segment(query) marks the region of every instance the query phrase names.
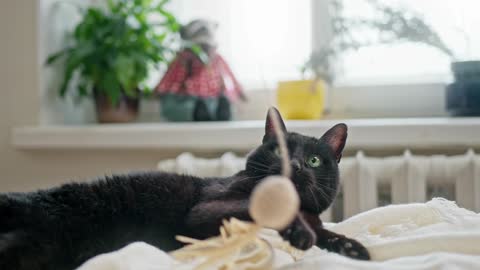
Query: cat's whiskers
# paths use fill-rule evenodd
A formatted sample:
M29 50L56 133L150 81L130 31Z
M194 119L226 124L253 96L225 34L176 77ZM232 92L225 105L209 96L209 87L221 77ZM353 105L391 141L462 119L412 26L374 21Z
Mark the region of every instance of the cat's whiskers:
M315 183L316 187L319 188L329 191L335 191L338 189L334 188L324 185L320 183Z
M326 194L325 190L324 190L320 187L318 185L314 185L316 186L312 186L314 187L316 191L318 191L320 195L324 200L329 201L331 200L330 196L327 194Z
M255 173L260 173L255 176L265 175L269 175L269 172L264 169L260 168L259 168L252 166L251 169L253 169Z
M316 179L320 179L323 181L316 181L316 184L318 184L322 185L326 187L328 187L329 186L325 186L329 183L334 183L336 182L335 177L330 174L328 174L316 173L315 176Z
M315 211L319 211L319 204L317 199L312 189L312 185L311 187L309 184L308 189L311 194L312 198L314 201L315 207Z
M326 194L324 190L320 189L318 189L318 190L323 198L323 199L327 201L327 202L331 200L329 196Z
M269 169L269 166L265 164L258 162L253 161L249 161L248 164L249 165L251 165L258 168Z
M253 176L249 176L238 179L236 180L238 181L242 181L256 179L262 178L267 176L269 174L261 174L259 175Z
M260 163L250 162L247 165L247 167L251 167L264 169L268 169L268 166L265 165Z

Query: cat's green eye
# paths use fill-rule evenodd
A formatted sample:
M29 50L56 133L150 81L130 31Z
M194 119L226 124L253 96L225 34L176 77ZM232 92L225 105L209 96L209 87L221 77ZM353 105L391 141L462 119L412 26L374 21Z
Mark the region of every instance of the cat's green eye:
M320 166L322 162L320 158L317 156L311 156L307 161L307 162L310 167L316 168L314 167L318 167Z
M279 147L278 146L274 148L274 151L273 151L276 156L280 157L281 155L281 153Z

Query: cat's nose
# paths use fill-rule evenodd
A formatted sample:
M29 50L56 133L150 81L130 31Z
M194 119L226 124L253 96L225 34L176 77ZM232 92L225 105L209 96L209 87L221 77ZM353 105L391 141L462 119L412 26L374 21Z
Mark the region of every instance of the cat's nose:
M291 165L293 170L297 172L301 171L302 169L301 163L297 160L295 159L291 161Z

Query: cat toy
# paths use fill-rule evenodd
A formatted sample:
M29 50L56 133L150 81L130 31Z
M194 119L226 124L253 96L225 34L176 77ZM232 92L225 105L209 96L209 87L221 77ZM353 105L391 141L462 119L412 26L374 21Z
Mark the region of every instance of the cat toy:
M259 236L260 230L264 227L279 230L286 228L295 218L299 211L300 205L300 198L290 178L290 171L288 151L278 116L272 108L268 112L273 121L274 130L278 141L282 163L282 175L270 176L261 181L252 192L250 199L249 212L254 222L247 222L232 218L228 221L224 220L223 225L220 229L220 236L204 240L199 240L177 235L177 240L188 245L171 253L174 258L183 262L199 261L196 269L201 270L205 269L240 270L247 269L251 270L258 269L271 269L273 265L273 247L286 251L294 257L298 257L301 251L297 250L284 241L273 246Z

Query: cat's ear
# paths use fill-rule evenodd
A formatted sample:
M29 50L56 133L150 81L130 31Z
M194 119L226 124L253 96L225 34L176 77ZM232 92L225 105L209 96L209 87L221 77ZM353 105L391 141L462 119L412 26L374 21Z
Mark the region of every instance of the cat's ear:
M275 114L279 120L281 129L285 133L287 132L286 127L280 114L278 110L274 107L270 107L267 114L265 128L265 134L263 138L263 143L265 143L268 139L276 137L275 133L273 120L273 116L271 115Z
M341 159L343 150L346 143L347 135L348 128L346 124L341 123L336 125L330 129L322 136L320 140L324 142L330 146L334 153L337 161L337 163L339 163Z

